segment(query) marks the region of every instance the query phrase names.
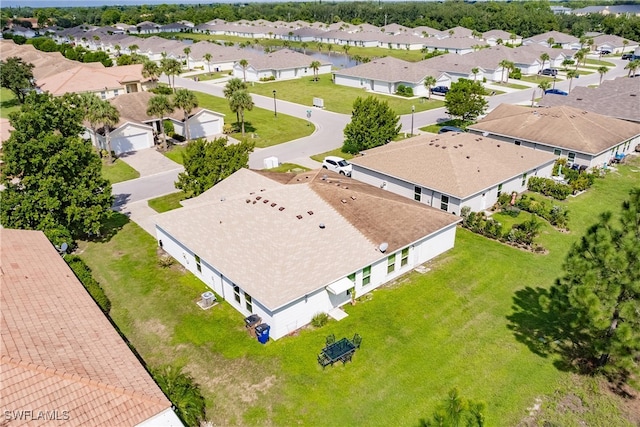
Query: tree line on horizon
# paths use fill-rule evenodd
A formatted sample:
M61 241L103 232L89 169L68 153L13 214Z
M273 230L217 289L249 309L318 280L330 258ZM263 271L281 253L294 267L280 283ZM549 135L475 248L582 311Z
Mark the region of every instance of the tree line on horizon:
M160 25L186 20L198 25L218 18L231 22L241 20L293 21L322 22L326 23L343 22L353 25L367 23L379 26L391 23L397 23L408 27L427 26L440 30L461 26L482 33L496 28L526 37L553 30L569 33L577 37L591 31L617 35L632 40L640 41L640 17L593 14L582 16L560 14L556 15L550 10L550 2L544 0L521 2L491 2L469 3L460 1L391 3L357 2L319 3L268 3L195 5L173 4L154 5L53 8L10 7L0 10L0 23L4 28L11 18L20 23L20 18L36 18L39 26L54 25L67 28L83 24L105 26L120 22L135 25L143 21L152 21ZM587 2L572 2L568 6L583 7ZM28 21L22 21L25 26L33 25Z

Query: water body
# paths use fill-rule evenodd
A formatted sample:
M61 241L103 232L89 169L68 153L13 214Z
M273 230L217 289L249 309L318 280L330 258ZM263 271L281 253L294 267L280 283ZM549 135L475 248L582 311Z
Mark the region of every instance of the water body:
M305 54L310 57L310 61L317 60L321 62L328 62L332 64L334 68L340 69L349 68L359 64L349 56L342 53L335 52L329 53L314 51L307 49ZM243 48L244 50L257 53L264 53L264 47L248 46ZM289 48L291 49L304 54L305 52L300 48Z

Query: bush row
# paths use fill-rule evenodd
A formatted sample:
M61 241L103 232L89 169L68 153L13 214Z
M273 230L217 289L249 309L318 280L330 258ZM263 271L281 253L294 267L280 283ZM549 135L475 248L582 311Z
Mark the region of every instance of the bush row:
M544 200L537 200L525 194L524 193L516 202L515 206L518 208L534 214L548 221L552 225L558 228L568 230L568 210L562 206L554 205Z
M565 200L573 191L572 187L569 185L557 182L552 179L539 177L531 177L528 182L528 190L552 197L558 200Z
M400 84L397 88L396 94L401 96L410 97L414 96L413 88Z
M91 269L86 265L82 259L76 256L70 255L65 258L66 262L89 293L105 314L109 313L111 306L110 300L109 300L101 286L93 277L91 273Z
M476 233L514 246L521 247L536 251L544 251L542 247L534 245L533 241L539 233L542 224L533 217L530 219L518 224L514 224L510 230L504 230L504 225L492 218L488 218L484 212L472 212L469 207L463 207L461 214L463 219L462 226Z

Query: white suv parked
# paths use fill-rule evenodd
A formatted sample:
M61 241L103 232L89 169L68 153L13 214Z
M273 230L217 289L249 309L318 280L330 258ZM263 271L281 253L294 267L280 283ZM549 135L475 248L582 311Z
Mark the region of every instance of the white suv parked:
M324 160L322 166L325 169L331 170L340 174L345 175L350 177L352 170L352 165L344 159L336 156L327 156Z

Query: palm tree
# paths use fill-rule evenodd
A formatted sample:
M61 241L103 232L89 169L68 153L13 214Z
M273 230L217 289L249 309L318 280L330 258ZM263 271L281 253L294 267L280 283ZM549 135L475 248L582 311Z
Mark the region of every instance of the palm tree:
M139 46L137 44L133 44L129 46L129 51L130 51L132 55L136 55L134 54L139 50Z
M597 70L597 71L600 75L600 79L599 83L600 85L602 84L602 80L604 76L609 70L609 68L605 66L600 66Z
M246 84L246 71L248 67L249 64L247 60L246 59L242 59L239 61L239 65L242 67L243 73L243 80Z
M472 68L471 72L473 73L474 77L474 81L478 80L477 79L477 75L480 71L481 70L477 67L473 67L475 68Z
M327 47L328 53L329 51L329 56L331 56L331 53L333 49L333 45L330 43L328 43Z
M163 139L162 149L165 151L167 150L166 136L164 130L164 117L174 111L174 108L170 101L168 97L164 95L155 95L149 99L146 114L152 117L158 117L160 124L160 131L162 135Z
M79 106L83 113L84 118L89 122L90 127L92 131L93 137L93 144L98 154L100 151L99 143L97 137L97 126L99 122L98 118L94 113L98 108L98 104L100 100L97 96L91 93L86 92L79 94Z
M472 33L472 38L477 39L481 39L482 35L481 33L476 30L473 30Z
M121 46L118 44L117 43L114 47L115 51L116 49L117 56L120 56Z
M629 40L624 39L622 43L623 43L623 48L621 53L624 54L624 51L626 47L629 43Z
M240 117L241 125L241 130L243 137L245 133L245 125L244 114L245 110L251 111L254 105L251 95L245 90L238 90L233 93L229 101L230 109L235 112Z
M312 68L314 75L314 81L318 81L318 72L321 65L321 64L319 61L315 60L313 61L312 61L309 67Z
M210 75L211 73L211 66L210 62L212 58L212 54L207 52L203 55L203 59L207 62L208 71Z
M516 38L517 40L517 35L515 33L511 33L510 35L510 39L511 43L509 43L513 46L515 43Z
M189 54L191 53L191 49L189 47L185 47L183 50L184 53L186 57L186 60L187 70L190 70Z
M167 76L171 81L171 86L174 92L175 90L175 76L180 74L182 70L182 64L178 60L170 58L163 58L161 61L162 70Z
M308 43L307 42L303 42L302 41L301 46L303 49L303 53L306 54L306 48L308 47Z
M506 59L504 59L498 63L501 68L502 66L501 82L504 82L504 77L505 69L507 72L507 78L506 83L508 83L509 73L508 75L509 72L512 68L514 64L510 61Z
M545 52L541 54L539 58L542 62L541 70L545 68L545 63L550 60L550 55L547 53Z
M629 62L624 68L629 70L628 74L628 78L629 77L635 76L636 71L640 66L640 59L636 59L634 60Z
M553 47L553 46L555 43L555 41L553 37L549 37L547 40L548 47Z
M146 78L150 78L154 82L156 82L162 73L160 66L155 62L150 60L146 60L143 64L142 75Z
M575 70L571 70L567 72L567 78L569 78L569 83L570 81L569 88L569 92L571 92L572 84L573 79L579 76L578 72Z
M551 82L548 80L543 80L538 84L538 88L540 88L542 92L542 97L544 97L545 93L551 86Z
M173 105L177 108L181 109L184 113L184 117L185 137L188 143L191 138L189 124L189 116L193 109L198 108L198 100L194 93L187 89L178 89L175 94L173 101Z
M576 62L575 63L575 69L576 71L578 67L580 62L585 59L585 54L583 51L579 50L573 56Z
M496 44L499 45L503 45L504 43L503 39L499 38L496 40Z
M346 55L347 54L348 54L349 49L350 51L350 46L346 44L343 47L343 49Z
M435 77L429 75L427 76L426 76L424 80L424 84L427 89L428 93L428 98L430 101L431 89L435 84L436 86L437 81Z
M245 82L241 79L237 78L233 78L228 81L223 90L223 93L226 99L230 101L233 94L237 91L242 90L246 90L247 86ZM236 122L240 121L238 112L236 112L237 116Z
M319 52L322 52L322 50L324 46L324 45L322 42L318 42L317 47Z
M111 128L119 122L120 118L119 112L115 106L105 100L100 100L99 106L96 112L92 114L97 114L100 121L104 125L105 136L108 154L109 163L112 163L114 160L112 154L112 150L110 134Z
M200 392L199 386L194 381L188 374L183 373L181 368L166 365L152 372L154 378L162 390L167 396L175 407L176 412L185 423L187 425L204 425L205 413L205 401Z

